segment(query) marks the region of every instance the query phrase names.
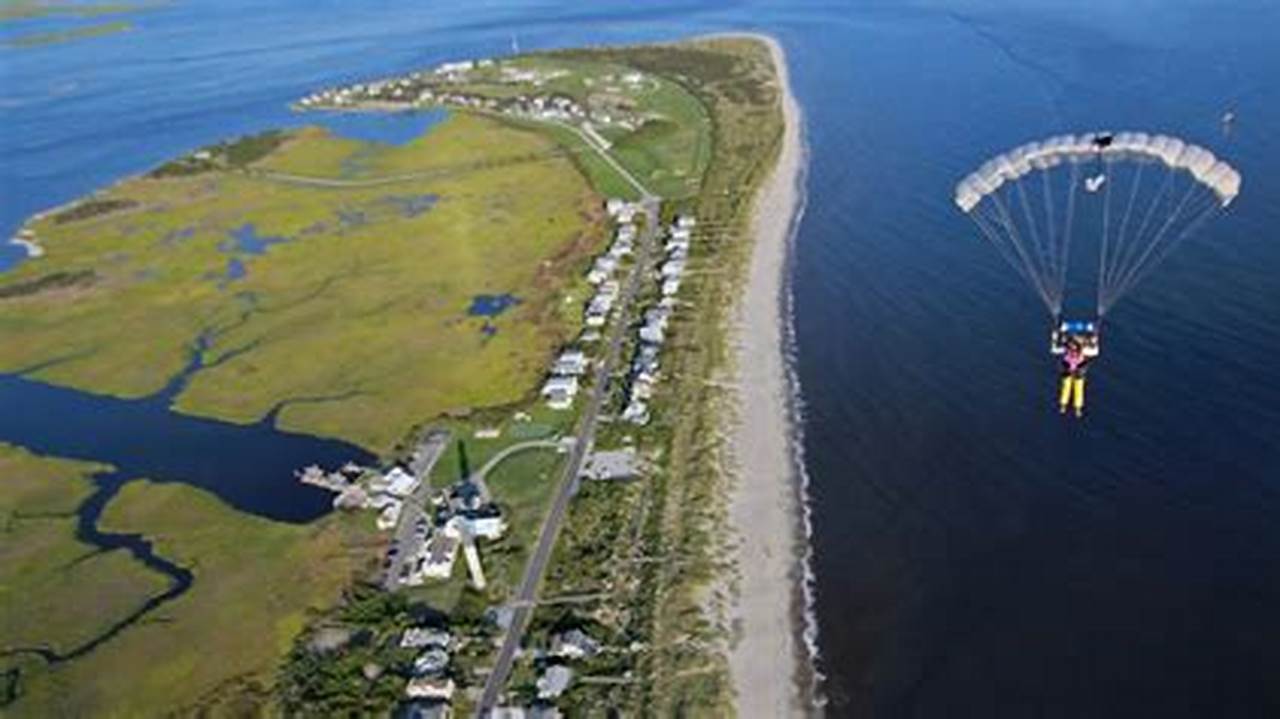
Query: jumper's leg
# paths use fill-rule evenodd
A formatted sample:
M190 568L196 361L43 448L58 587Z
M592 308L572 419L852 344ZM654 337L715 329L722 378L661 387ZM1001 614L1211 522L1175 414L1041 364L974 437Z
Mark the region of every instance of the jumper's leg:
M1069 375L1064 375L1062 379L1059 398L1059 405L1060 413L1066 414L1072 391L1073 378Z
M1085 402L1085 379L1082 377L1075 379L1073 403L1076 416L1078 417L1082 416Z

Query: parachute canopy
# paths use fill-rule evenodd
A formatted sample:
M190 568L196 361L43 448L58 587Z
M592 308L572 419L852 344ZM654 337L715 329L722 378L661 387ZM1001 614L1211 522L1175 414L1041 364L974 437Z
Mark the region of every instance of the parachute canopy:
M1001 253L1031 283L1055 318L1062 312L1073 235L1087 235L1098 241L1097 312L1100 317L1178 244L1234 200L1241 190L1241 174L1208 150L1168 135L1139 132L1099 132L1076 135L1062 135L1022 145L990 159L955 185L955 205L970 216ZM1077 217L1077 204L1093 203Z

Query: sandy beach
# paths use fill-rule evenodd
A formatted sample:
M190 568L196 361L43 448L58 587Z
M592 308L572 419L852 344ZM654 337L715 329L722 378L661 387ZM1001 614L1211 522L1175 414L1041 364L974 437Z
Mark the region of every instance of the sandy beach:
M733 614L740 634L729 659L740 717L777 717L807 713L801 688L807 665L806 654L799 639L797 589L802 573L798 480L793 462L791 416L785 358L785 278L793 220L800 207L802 189L799 185L805 161L800 111L789 89L785 54L774 38L753 35L769 45L781 82L786 126L783 144L775 169L758 192L752 222L753 250L735 322L736 376L738 420L732 441L736 475L729 516L737 535L738 594Z

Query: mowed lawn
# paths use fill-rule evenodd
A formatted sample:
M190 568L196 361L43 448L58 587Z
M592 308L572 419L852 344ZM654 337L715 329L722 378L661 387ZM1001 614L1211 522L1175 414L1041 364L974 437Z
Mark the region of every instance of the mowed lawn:
M388 450L413 426L446 412L512 403L534 392L550 356L577 328L577 316L564 308L586 296L581 272L606 239L599 199L557 143L544 135L472 115L457 113L422 137L399 147L337 139L319 130L302 130L246 171L216 170L187 176L130 179L96 196L132 204L106 213L68 220L48 215L33 225L47 256L24 263L0 282L0 372L27 370L42 380L125 397L154 394L187 365L200 337L205 342L201 367L175 401L178 410L238 422L254 422L274 413L283 427L351 440L378 452ZM509 294L519 301L492 318L467 312L476 296Z

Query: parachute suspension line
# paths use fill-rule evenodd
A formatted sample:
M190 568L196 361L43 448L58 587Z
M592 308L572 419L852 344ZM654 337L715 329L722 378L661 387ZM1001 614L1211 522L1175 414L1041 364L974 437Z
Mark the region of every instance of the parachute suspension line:
M1098 296L1097 300L1098 306L1102 307L1102 299L1103 285L1100 278L1106 269L1108 255L1110 250L1110 221L1111 189L1115 184L1111 179L1111 162L1109 158L1102 160L1106 167L1104 176L1108 180L1105 182L1102 218L1102 231L1101 248L1099 254L1099 267L1097 292Z
M1028 274L1026 268L1022 265L1009 247L1001 239L1001 232L994 225L995 221L982 214L984 208L981 206L969 215L998 252L1004 261L1020 275L1034 288L1035 284L1034 278Z
M1061 279L1063 275L1058 266L1058 259L1059 255L1055 233L1054 208L1050 178L1050 172L1046 170L1040 173L1044 192L1046 223L1047 243L1050 258L1049 269L1058 301L1057 305L1054 309L1055 316L1061 312L1061 302L1065 292L1065 286Z
M1140 237L1139 246L1144 248L1134 262L1125 264L1117 270L1122 273L1119 278L1121 287L1131 286L1133 277L1143 271L1149 259L1166 237L1169 229L1177 220L1199 186L1193 177L1189 181L1188 186L1174 210L1154 234L1149 241L1142 242ZM1109 297L1107 303L1108 307L1115 302L1116 297Z
M1037 224L1034 219L1020 178L1014 182L1017 189L1022 210L1031 234L1033 247L1037 258L1036 267L1039 275L1045 278L1045 288L1046 294L1051 300L1050 307L1061 305L1061 296L1055 292L1049 271L1050 264L1048 251L1040 239Z
M1058 284L1065 289L1070 247L1073 236L1074 213L1076 204L1077 188L1080 183L1079 165L1073 162L1071 166L1071 174L1068 186L1068 192L1067 207L1058 266ZM1061 305L1054 310L1055 320L1061 312Z
M1044 279L1037 271L1035 264L1028 255L1025 244L1013 220L1003 199L998 191L991 194L999 213L999 218L1024 265L1028 274L1033 281L1033 285L1050 311L1057 312L1045 286Z
M1189 214L1191 221L1178 232L1158 237L1144 254L1144 258L1134 265L1126 277L1124 277L1109 297L1107 307L1113 306L1122 296L1137 286L1184 241L1193 235L1205 224L1222 211L1223 207L1215 194L1210 191L1207 204L1202 202L1200 207ZM1168 242L1160 243L1167 237L1173 237Z
M1113 274L1116 260L1127 247L1125 243L1129 236L1127 231L1131 217L1141 186L1145 163L1139 163L1135 172L1127 205L1121 222L1117 240L1112 249L1111 257L1104 259L1105 264L1099 280L1099 306L1103 305L1102 298L1104 290L1109 293L1114 279Z
M984 204L975 209L971 216L989 240L996 248L1003 259L1023 277L1032 288L1038 290L1036 278L1025 263L1020 260L1020 254L1013 249L1015 245L1008 233L1001 230L1004 224L990 209L988 204Z
M1115 255L1107 277L1105 281L1109 288L1113 288L1126 273L1126 268L1130 267L1133 260L1145 245L1143 238L1147 236L1147 230L1151 223L1165 203L1164 201L1174 186L1177 175L1177 171L1167 166L1165 176L1159 188L1148 205L1142 221L1137 231L1122 252ZM1106 304L1111 305L1110 300Z

